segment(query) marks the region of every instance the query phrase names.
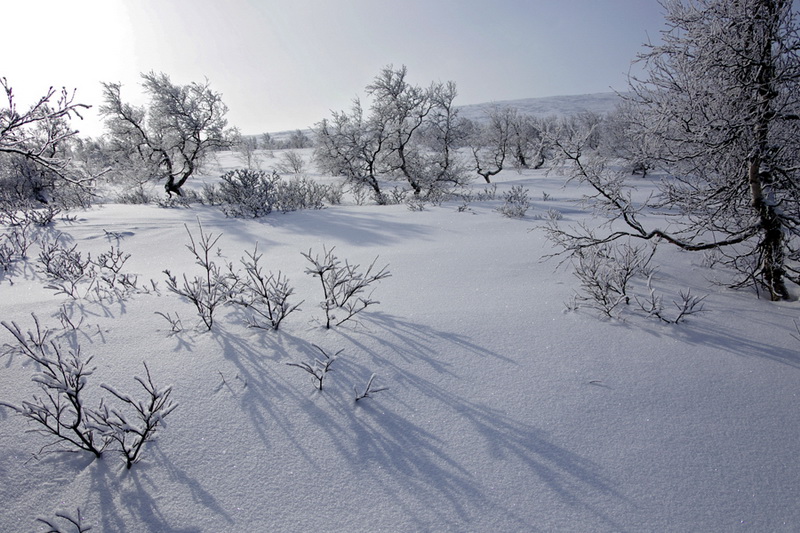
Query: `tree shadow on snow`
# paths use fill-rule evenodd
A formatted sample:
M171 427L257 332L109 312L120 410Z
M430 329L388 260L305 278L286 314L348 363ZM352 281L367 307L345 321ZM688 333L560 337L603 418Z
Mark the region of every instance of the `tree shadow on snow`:
M229 524L235 523L209 492L179 469L159 450L156 443L150 443L147 461L134 465L130 471L119 467L118 461L97 460L92 468L92 484L90 494L98 498L97 507L101 515L99 519L93 516L89 517L94 524L100 523L100 531L156 531L168 533L197 533L206 529L202 525L188 526L183 523L178 525L170 524L170 519L162 509L172 507L175 503L170 497L183 498L183 489L188 490L191 500L205 513L196 515L198 520L208 520L208 512L218 516ZM149 469L154 469L160 474L165 470L173 484L168 486L157 482L149 476Z
M338 333L363 350L370 349L357 337L369 335L386 348L387 357L372 353L372 361L379 364L382 376L389 376L389 389L378 398L365 400L354 405L353 397L325 396L329 409L314 402L305 402L305 408L348 462L355 476L370 476L421 530L431 528L431 509L446 510L446 514L460 517L468 524L489 515L504 522L502 529L535 530L537 526L529 510L540 504L534 500L542 489L551 497L616 531L625 529L594 502L613 499L624 503L626 499L612 484L597 465L566 448L553 443L546 432L523 420L520 413L509 414L450 391L437 379L436 383L426 377L434 370L434 375L458 380L457 370L436 356L443 346L453 354L466 353L479 357L491 357L504 364L515 365L513 360L475 343L465 337L382 313L371 313L358 333L339 327ZM525 482L514 501L503 501L490 491L492 467L473 462L473 455L487 456L504 468L510 468ZM452 423L453 430L427 423L426 416L415 417L420 402ZM369 363L348 362L342 366L353 379L370 375ZM464 442L457 434L480 435L481 442ZM421 362L430 367L421 372L412 371Z

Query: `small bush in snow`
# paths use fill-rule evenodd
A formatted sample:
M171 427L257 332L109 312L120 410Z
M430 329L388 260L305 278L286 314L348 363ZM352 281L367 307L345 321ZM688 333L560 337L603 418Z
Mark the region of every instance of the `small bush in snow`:
M167 320L170 326L170 335L174 335L183 331L183 326L181 321L177 312L176 312L174 317L169 313L165 313L158 311L154 313L160 316Z
M152 195L145 191L143 187L140 187L119 193L116 197L116 202L121 204L136 205L145 205L150 203L155 199Z
M60 234L53 240L42 241L39 257L42 272L47 276L49 283L46 287L76 299L80 297L78 289L82 281L91 278L91 259L83 256L81 252L77 250L77 244L70 247L65 246L61 242Z
M277 167L278 172L286 174L293 174L297 176L303 173L306 165L305 161L302 156L302 155L292 150L283 152L280 156Z
M611 317L616 316L618 306L630 304L629 283L636 274L650 274L649 264L655 252L655 248L651 248L650 254L645 254L643 247L635 247L626 243L620 246L605 244L577 250L573 258L574 274L580 280L581 292L579 299L586 301L605 316Z
M376 374L373 373L369 379L365 387L361 392L354 386L355 400L356 402L363 399L368 398L377 393L383 391L388 390L388 387L374 387L373 384Z
M318 183L308 178L297 176L288 180L279 180L277 184L277 191L276 208L284 213L306 209L322 209L330 187Z
M359 272L359 265L352 265L346 261L342 262L333 254L334 248L328 249L323 248L323 256L316 255L312 256L311 250L307 253L301 254L313 265L306 269L306 273L318 277L322 287L324 299L320 304L326 315L326 328L340 325L371 305L380 303L371 299L371 294L363 296L366 289L376 282L391 275L387 265L378 270L375 266L377 257L364 272ZM334 313L338 310L343 311L343 317L339 318Z
M636 300L641 309L650 317L654 317L666 323L673 324L679 324L687 317L704 311L703 301L705 296L700 297L692 295L690 290L679 292L679 296L677 300L673 300L673 304L677 310L672 317L668 316L663 304L663 300L662 296L657 294L652 286L652 276L650 276L647 283L648 291L648 296L641 299L637 297Z
M245 277L240 277L236 274L232 273L236 280L237 292L231 299L231 303L241 306L253 313L246 319L249 327L278 330L283 320L290 314L299 308L302 302L295 304L289 301L294 292L287 279L282 273L265 272L259 262L262 257L256 246L253 252L246 252L246 256L241 259L245 273Z
M133 378L145 389L145 400L137 400L126 394L118 392L113 388L104 384L100 386L122 402L128 412L115 408L109 408L106 403L102 402L100 408L93 413L92 417L102 425L105 437L118 444L118 451L124 456L127 470L139 460L143 446L154 437L158 426L178 405L170 400L172 386L158 389L153 383L149 369L145 363L146 380L137 376Z
M268 215L274 211L288 212L305 209L322 209L326 200L336 203L341 201L342 191L341 186L325 186L305 177L296 176L286 181L276 172L268 173L260 170L246 169L236 169L221 176L221 182L217 187L207 186L202 194L205 203L220 206L227 216L242 218L256 218Z
M331 371L331 366L338 356L343 350L340 350L331 356L320 347L316 345L312 345L323 355L324 359L317 358L310 364L305 362L297 363L285 363L289 366L292 366L300 368L311 375L316 388L321 391L328 372Z
M511 190L503 194L504 204L497 210L506 217L515 218L523 218L530 207L530 200L528 194L528 189L524 189L521 185L514 185Z
M5 402L0 403L37 424L37 431L57 439L46 446L65 444L91 453L99 458L110 443L116 442L126 461L127 469L139 460L143 445L152 438L159 423L178 406L170 401L171 387L159 389L153 384L149 369L145 363L147 379L135 378L147 392L144 400L136 400L105 385L100 386L134 412L132 417L118 408L110 407L102 398L98 410L87 406L84 393L94 369L89 367L92 358L82 358L80 348L73 337L70 349L66 349L56 340L50 339L52 331L41 326L36 316L32 314L36 328L24 333L16 323L0 323L17 341L10 349L36 362L40 370L31 379L41 387L42 395L16 405Z
M200 236L197 242L189 229L185 226L191 243L186 246L195 259L195 263L201 267L203 274L189 278L183 273L182 282L168 270L163 271L167 277L167 288L172 292L189 300L195 307L199 316L209 331L213 327L214 319L214 312L227 301L232 290L231 285L232 281L230 275L224 272L221 266L212 259L212 251L221 235L206 234L198 220Z
M48 279L47 288L76 299L92 294L99 299L116 297L121 298L130 293L138 290L138 281L135 275L123 272L123 267L131 255L123 252L118 245L112 245L109 250L99 254L94 259L89 253L84 257L75 244L70 247L63 243L62 235L58 234L53 240L42 241L38 260L41 270Z
M75 516L70 515L69 513L61 512L54 513L57 520L50 520L37 517L36 521L42 523L48 528L46 533L84 533L91 530L92 526L83 523L83 518L79 507L77 508Z
M220 205L227 216L241 218L256 218L268 215L272 211L277 199L276 183L281 179L276 172L270 174L262 170L244 169L235 169L221 176L221 182L216 190L208 188L204 191L204 196L215 205ZM212 195L209 191L215 191Z
M27 357L39 365L40 371L31 378L41 387L42 395L17 405L1 402L24 417L36 423L39 427L38 431L46 435L56 437L55 443L66 443L79 449L93 453L96 457L100 457L108 441L94 423L91 409L86 406L83 393L93 369L88 367L92 357L85 360L81 358L79 347L66 350L58 343L47 339L51 330L42 329L37 318L34 314L35 330L23 333L17 324L2 322L2 326L14 336L17 342L15 351Z

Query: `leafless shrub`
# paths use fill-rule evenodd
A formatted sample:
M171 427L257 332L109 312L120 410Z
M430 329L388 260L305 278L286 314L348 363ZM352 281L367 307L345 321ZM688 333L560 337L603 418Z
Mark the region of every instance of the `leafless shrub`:
M647 285L648 289L648 294L646 298L635 298L641 310L645 312L647 316L656 318L666 323L673 324L679 324L687 317L704 311L703 301L707 296L698 297L692 295L690 290L685 291L680 291L678 299L672 302L677 311L673 317L668 317L663 304L663 297L656 292L652 285L652 276L649 276Z
M297 363L285 363L289 366L292 366L300 368L310 374L315 385L318 390L322 391L324 382L328 372L331 371L331 366L343 349L338 351L331 356L320 347L316 345L312 345L322 354L323 359L315 358L311 364L305 362Z
M356 402L363 399L370 397L374 394L383 391L388 390L388 387L374 387L373 384L376 374L373 373L369 379L365 387L361 393L354 385L355 400Z
M183 326L181 321L177 312L176 312L174 317L169 313L165 313L157 311L154 313L160 316L167 320L170 326L170 335L173 335L182 331L183 331Z
M289 150L284 152L280 155L277 167L278 172L284 174L293 174L297 176L301 175L305 168L306 164L301 154L293 150Z
M268 173L262 170L244 169L236 169L223 174L218 188L205 190L204 195L208 201L217 202L212 205L220 205L227 216L243 218L257 218L271 213L277 201L277 184L280 180L280 176L276 172Z
M100 386L122 402L132 415L125 414L121 409L109 408L104 401L98 410L93 413L93 417L103 425L106 438L114 441L119 445L118 449L125 459L127 470L140 459L141 452L145 443L153 439L159 424L178 406L170 398L172 387L157 388L153 383L149 368L144 364L146 372L146 380L137 376L133 378L145 389L145 400L137 400L126 394L118 392L113 388L104 384Z
M79 290L81 282L89 280L92 276L91 259L83 256L81 252L77 250L77 244L69 247L61 243L61 236L60 232L53 240L46 240L41 243L41 250L38 258L42 271L50 281L46 288L55 290L57 294L64 294L75 299L80 298L81 294Z
M350 319L368 307L379 302L371 299L371 293L366 296L362 296L369 286L391 275L387 265L379 269L375 268L377 257L364 272L359 272L359 265L351 265L346 259L343 264L333 253L335 248L327 249L323 247L323 256L316 255L312 256L311 250L307 253L301 254L313 265L306 269L306 273L320 278L324 298L320 305L325 312L326 318L326 323L325 327L329 329L333 325L338 326ZM334 313L338 309L344 313L344 318L337 318Z
M241 259L245 274L244 278L237 278L238 291L230 302L243 307L254 313L246 319L249 327L278 330L283 320L290 314L299 308L302 302L295 304L288 302L295 290L289 285L288 279L280 272L276 274L265 272L259 262L262 257L256 246L252 252L246 252L246 256Z
M55 517L60 520L49 520L37 517L36 521L41 523L49 529L43 530L39 530L48 533L84 533L91 530L92 526L83 523L83 517L79 508L77 507L75 517L65 512L56 512ZM63 524L59 523L63 521Z
M48 279L47 288L75 299L86 297L93 294L99 299L116 297L120 298L138 290L138 279L135 275L123 272L123 267L131 255L122 251L118 245L112 245L109 250L101 253L95 259L89 254L84 255L77 248L77 244L70 246L63 243L63 235L58 233L53 240L47 239L41 243L38 260L41 270Z
M230 284L232 280L214 260L212 251L221 235L206 234L198 220L200 237L196 242L189 228L185 226L191 243L186 246L195 259L195 263L201 267L203 273L190 279L184 273L182 277L182 283L168 270L163 271L167 277L167 288L172 292L189 300L195 307L199 316L209 331L213 327L214 319L214 312L227 301L232 290Z
M158 425L178 405L170 401L171 387L159 389L154 386L149 369L145 363L146 379L135 377L147 393L145 400L137 400L106 385L100 386L136 414L128 417L121 409L110 408L103 398L98 409L87 407L84 393L94 369L89 367L93 357L82 359L80 347L76 342L66 351L58 341L49 339L52 330L42 327L36 316L32 314L35 328L24 333L16 323L0 322L17 340L10 348L37 363L40 371L31 378L39 386L43 394L18 405L5 402L0 403L37 424L37 432L56 437L55 441L44 447L65 443L100 457L109 444L116 442L126 461L127 469L139 460L143 444L152 439Z
M655 252L655 248L651 248L650 254L646 254L643 247L636 247L626 243L621 245L607 244L576 250L573 259L574 274L580 281L582 293L577 298L588 303L607 317L616 317L618 306L630 304L629 283L634 276L644 273L650 273L649 264Z
M530 207L530 200L528 194L528 190L519 185L513 185L511 190L503 194L504 204L497 209L503 215L510 218L523 218Z
M96 457L100 457L108 442L93 423L92 410L86 406L83 394L87 381L94 370L88 367L92 357L82 360L79 347L65 351L61 345L54 341L46 342L50 331L42 328L34 314L35 330L24 333L16 323L1 323L16 339L16 351L39 364L40 371L31 379L38 384L43 394L17 405L4 402L0 403L37 424L38 432L58 438L53 444L67 443L79 449L93 453Z

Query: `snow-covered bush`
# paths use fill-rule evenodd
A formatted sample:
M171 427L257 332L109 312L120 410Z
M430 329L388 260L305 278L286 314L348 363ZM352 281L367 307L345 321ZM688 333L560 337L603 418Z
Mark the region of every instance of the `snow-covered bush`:
M365 387L361 392L354 385L355 401L357 402L360 400L370 397L376 393L387 390L389 387L375 387L373 384L376 377L374 372L369 379Z
M125 458L127 470L139 460L144 444L154 438L158 425L178 406L170 398L172 387L157 388L153 383L149 368L144 364L146 375L146 380L137 376L133 378L145 389L145 400L137 400L126 394L118 392L113 388L105 384L100 386L124 404L130 415L119 409L109 408L106 403L102 402L100 408L92 413L93 418L102 425L104 436L111 441L116 442L119 446L118 450Z
M305 362L297 363L287 362L286 365L300 368L311 375L316 388L321 391L323 390L323 384L328 372L331 371L331 366L343 349L338 351L331 356L320 347L314 344L313 346L322 354L323 359L315 358L311 364Z
M16 405L4 402L0 403L39 425L37 431L57 439L49 445L66 443L79 449L89 451L99 458L108 443L107 439L94 423L91 409L86 406L83 392L93 371L89 366L92 358L82 359L79 347L66 349L58 342L48 339L52 331L40 326L37 316L33 315L35 329L24 333L15 322L0 324L16 338L16 345L11 349L37 363L40 370L31 379L41 387L42 395Z
M221 182L217 187L208 186L203 190L202 197L205 203L220 206L227 216L241 218L256 218L265 216L276 210L284 213L304 209L322 209L325 201L340 202L342 194L341 187L325 186L305 177L296 176L288 180L283 179L277 172L268 173L260 170L244 169L236 169L221 176Z
M70 247L64 243L63 235L59 233L53 239L46 239L41 242L38 260L42 272L48 279L47 288L75 299L92 295L98 299L109 298L122 298L138 289L138 276L123 272L123 267L131 255L122 251L118 244L111 246L109 250L102 253L93 258L90 253L85 256L77 248L77 244Z
M635 297L638 305L649 317L653 317L669 324L676 324L680 323L687 317L704 311L703 303L705 296L700 297L692 295L690 290L679 292L678 298L672 301L676 309L674 316L668 316L663 303L663 297L655 291L652 285L652 276L650 276L647 283L648 291L648 295L643 298Z
M228 301L232 288L232 279L213 258L212 251L221 235L206 234L203 230L202 226L198 221L200 235L197 242L189 229L185 226L191 243L186 246L195 259L195 263L202 268L202 274L190 278L183 274L182 283L168 270L163 271L167 277L167 288L172 292L189 300L195 307L198 314L209 331L213 328L215 310Z
M503 194L504 204L497 210L506 217L515 218L523 218L530 207L530 201L528 193L528 189L523 188L521 185L514 185L511 189Z
M272 211L277 199L276 183L281 179L276 172L270 173L261 170L245 169L237 169L228 172L221 176L221 181L218 187L218 192L213 196L227 216L241 218L255 218L268 215ZM209 198L209 191L205 191L205 196Z
M241 259L245 274L244 277L231 273L235 277L237 289L230 303L243 307L252 313L246 318L248 327L278 330L283 320L294 311L299 309L302 302L295 304L289 301L294 292L287 279L282 273L265 272L259 262L262 257L256 246L253 252L246 252L246 256Z
M323 256L313 255L310 249L308 253L301 253L313 265L306 269L306 273L320 278L324 298L320 304L326 315L326 322L325 326L328 330L333 325L338 326L350 319L368 307L379 302L371 299L371 293L366 296L361 296L367 288L374 283L391 275L387 265L378 270L375 266L377 257L364 272L359 272L359 265L351 265L346 259L343 264L333 253L335 248L327 249L323 247ZM344 313L343 318L339 318L334 314L338 308Z
M648 266L655 252L652 247L649 254L645 254L644 247L637 247L626 243L621 245L606 244L580 250L573 256L574 275L580 280L581 292L577 299L584 301L607 317L617 316L617 307L630 304L629 283L634 276L641 273L652 274Z
M295 177L288 180L279 180L277 184L277 191L276 208L284 213L305 209L322 209L327 196L329 187L318 183L306 177Z
M83 256L82 252L77 250L77 244L70 247L62 243L62 234L57 234L52 240L48 239L42 242L38 260L41 272L45 274L49 282L46 288L55 290L57 294L63 294L76 299L80 297L79 288L83 282L91 279L92 275L91 258Z
M300 154L292 150L283 152L280 156L277 167L278 172L285 174L293 174L297 176L301 175L305 168L306 164L301 154Z
M145 365L147 379L133 378L145 388L146 395L143 400L137 400L106 385L100 386L135 412L135 416L129 416L119 409L110 407L103 398L97 410L87 406L84 393L94 369L89 367L93 357L83 358L73 331L68 333L69 348L65 348L50 329L41 326L36 315L32 314L35 329L24 332L15 322L0 322L14 336L16 343L8 348L36 362L40 370L31 379L41 387L42 395L17 405L6 402L0 403L37 424L37 431L56 439L45 447L64 444L93 454L99 458L110 443L116 442L125 459L127 469L139 460L143 445L153 437L160 422L178 406L170 400L171 387L159 389L153 384L149 368Z

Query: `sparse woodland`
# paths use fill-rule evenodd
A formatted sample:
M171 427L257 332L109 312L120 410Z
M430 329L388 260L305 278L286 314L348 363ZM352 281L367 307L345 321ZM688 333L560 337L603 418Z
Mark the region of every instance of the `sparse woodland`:
M510 508L523 505L505 487L496 501L489 488L508 484L472 461L471 452L499 463L500 474L542 484L548 504L574 511L601 530L625 530L626 491L589 444L573 453L566 442L589 426L606 451L616 439L604 426L618 416L630 424L652 424L662 406L645 402L652 388L672 393L643 363L673 369L688 356L665 362L648 353L620 354L615 345L647 346L637 335L651 336L660 350L670 341L746 359L752 352L789 370L766 370L784 391L796 385L800 267L800 16L786 0L665 0L666 24L661 45L646 44L637 60L643 69L612 111L540 116L507 105L489 104L480 120L460 117L455 81L415 84L406 66L382 68L346 110L334 111L307 130L245 137L226 119L227 107L210 82L177 84L165 73L141 74L147 105L130 105L119 83L103 83L106 133L97 139L79 137L73 124L89 106L76 91L50 89L31 107L19 108L12 80L0 79L5 97L0 108L0 294L8 294L1 323L0 428L0 473L74 481L79 494L114 494L51 503L21 525L54 531L123 530L127 519L142 521L130 530L178 530L181 513L144 518L165 484L175 484L206 509L216 530L271 529L257 510L240 519L187 464L263 477L265 485L245 489L285 503L270 483L287 483L296 471L325 477L329 458L337 471L338 491L366 505L358 485L399 494L397 506L374 518L375 531L406 514L405 528L437 530L429 503L462 520L460 530L552 529ZM325 523L328 485L309 495L293 512L316 514L321 529L346 530L349 523ZM741 306L736 324L764 322L729 339L713 330L732 301ZM573 417L562 434L554 398L562 388ZM616 382L596 353L606 350L623 378ZM740 407L759 425L769 404ZM27 487L38 506L52 497L44 488ZM658 429L663 444L682 427L678 422ZM686 386L692 399L708 392L700 381ZM753 372L752 362L735 361L735 372ZM779 440L794 431L759 428ZM537 360L563 374L547 379ZM372 477L356 473L362 465L379 466ZM625 402L629 413L597 410ZM694 452L681 450L664 472ZM237 482L224 478L225 491L242 491ZM708 386L728 390L724 375ZM538 401L535 417L521 397ZM283 527L293 522L289 515L272 518ZM118 502L138 497L133 512ZM714 366L698 370L715 381ZM579 373L579 387L563 377ZM634 370L619 370L630 356ZM607 514L598 501L613 501ZM452 435L473 435L466 444Z

